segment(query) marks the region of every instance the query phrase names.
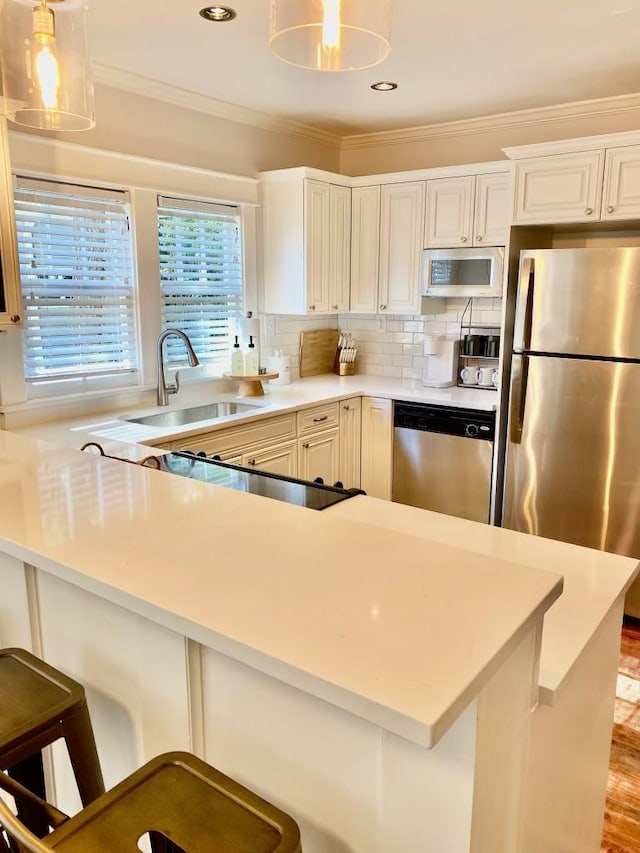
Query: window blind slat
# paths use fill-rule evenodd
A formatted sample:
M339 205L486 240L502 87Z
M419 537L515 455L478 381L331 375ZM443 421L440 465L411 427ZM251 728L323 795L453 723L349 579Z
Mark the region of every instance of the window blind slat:
M25 316L25 374L28 382L130 373L137 370L137 338L127 194L40 180L19 179L15 191L15 202L19 258Z
M232 206L158 197L158 238L164 326L181 328L189 337L200 360L227 366L230 337L243 313L243 284L242 253L239 210ZM167 341L167 363L186 364L184 348L180 341L169 337Z

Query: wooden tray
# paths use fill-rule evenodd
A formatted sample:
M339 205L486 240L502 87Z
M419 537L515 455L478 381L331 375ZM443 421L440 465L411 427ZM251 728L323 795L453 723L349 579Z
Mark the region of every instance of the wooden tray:
M333 372L337 348L339 333L337 329L302 331L300 339L300 376L305 377Z

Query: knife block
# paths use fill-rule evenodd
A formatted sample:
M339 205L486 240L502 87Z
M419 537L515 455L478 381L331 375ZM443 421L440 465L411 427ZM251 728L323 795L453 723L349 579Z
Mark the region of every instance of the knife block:
M338 369L334 371L340 376L347 375L354 375L356 366L355 362L342 362L337 365Z

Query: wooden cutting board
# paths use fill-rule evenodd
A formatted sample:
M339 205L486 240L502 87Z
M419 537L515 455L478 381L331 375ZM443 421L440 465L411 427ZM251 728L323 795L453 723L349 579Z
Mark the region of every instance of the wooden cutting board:
M339 334L338 330L334 329L301 332L300 343L300 376L305 377L333 372Z

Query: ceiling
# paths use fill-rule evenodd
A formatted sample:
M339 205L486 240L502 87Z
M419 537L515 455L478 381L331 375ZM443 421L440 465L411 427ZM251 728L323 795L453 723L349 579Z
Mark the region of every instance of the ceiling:
M237 19L228 23L207 23L197 13L207 2L196 0L90 0L90 52L99 80L109 72L126 85L125 73L282 119L294 120L340 136L405 128L624 94L640 92L640 0L428 0L392 0L392 47L389 59L374 68L356 72L329 73L308 71L289 66L272 56L268 48L269 0L223 0L237 10ZM394 92L374 92L368 87L378 80L394 80L400 87Z

